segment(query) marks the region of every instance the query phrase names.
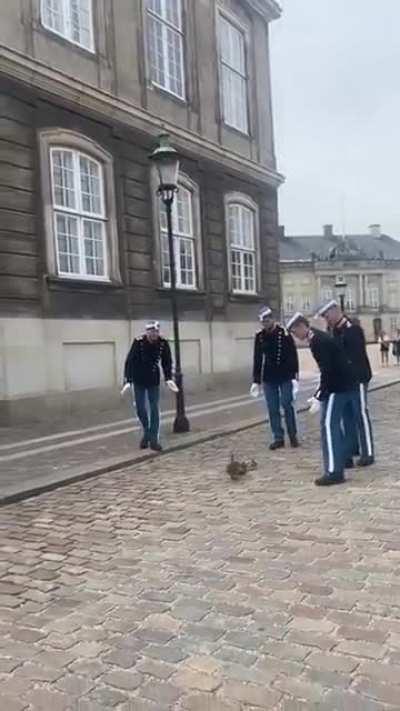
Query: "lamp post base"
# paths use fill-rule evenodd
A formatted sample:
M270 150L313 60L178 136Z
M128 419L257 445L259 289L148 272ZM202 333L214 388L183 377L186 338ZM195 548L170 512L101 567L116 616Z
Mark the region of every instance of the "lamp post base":
M173 426L173 432L177 434L180 433L186 433L190 431L190 424L188 418L184 415L180 415L175 418L175 420Z

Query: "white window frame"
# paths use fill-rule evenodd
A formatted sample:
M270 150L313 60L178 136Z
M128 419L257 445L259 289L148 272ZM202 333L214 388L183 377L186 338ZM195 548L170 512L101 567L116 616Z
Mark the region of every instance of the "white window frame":
M50 148L50 162L52 186L52 199L57 269L58 274L63 278L80 279L95 281L109 281L107 250L107 218L104 201L104 173L102 164L90 155L69 147L55 145ZM57 234L57 216L73 217L76 222L78 229L77 233L79 266L79 272L62 271ZM53 176L54 154L66 152L72 156L76 204L75 208L62 206L56 202L56 191ZM96 165L99 173L100 193L100 207L99 212L84 211L82 201L80 158L88 159ZM85 238L84 233L84 222L92 222L101 225L102 258L104 269L104 273L100 275L89 274L86 270L84 247Z
M72 37L71 22L71 0L60 0L60 4L62 8L62 16L65 31L60 31L46 23L46 5L49 0L41 0L40 12L41 14L41 23L46 30L83 49L93 54L95 53L94 32L93 5L93 0L88 0L89 10L89 30L90 40L89 45L81 44L83 43L77 41Z
M41 170L41 180L47 255L48 275L70 281L77 281L121 284L119 262L118 235L114 183L114 169L112 156L95 142L80 134L63 129L49 129L39 133L39 139ZM53 153L58 150L72 151L74 155L85 156L100 166L102 175L100 195L101 208L99 213L93 213L82 210L79 203L73 208L56 205L53 181L52 162ZM81 246L79 253L80 257L80 273L65 272L60 270L59 261L56 224L57 214L62 214L78 220L82 226L84 220L102 222L103 242L104 275L95 275L86 273L86 267L82 268L84 253ZM80 232L80 239L84 239L82 232Z
M322 288L321 286L320 299L321 303L324 303L329 301L333 299L333 287L324 286Z
M219 8L217 14L217 32L218 62L220 106L222 120L225 125L241 133L247 137L250 133L249 79L248 62L248 28L242 24L236 16ZM245 120L244 125L239 125L230 117L226 115L225 106L224 83L224 68L228 69L231 73L241 78L244 83L245 89L245 105L243 108L243 113ZM241 71L222 60L222 49L221 36L222 22L226 22L238 32L241 36L243 45L244 69Z
M149 6L148 0L145 0L146 6L146 32L147 60L149 77L151 85L168 93L182 101L186 101L186 74L185 51L184 12L183 0L178 0L179 6L179 15L180 21L179 25L172 24L167 18L165 11L160 15L152 10ZM169 82L161 83L154 79L152 69L152 60L150 46L150 18L160 23L162 30L162 45L163 65L166 69L169 63L168 50L168 30L172 31L179 37L181 62L180 69L180 78L182 89L182 93L180 94L172 89ZM169 0L160 0L163 8L165 8ZM168 75L164 71L165 77Z
M377 309L379 308L380 303L379 286L373 284L371 285L367 284L367 304L370 308ZM374 298L371 296L374 295Z
M196 235L194 213L194 196L192 191L180 182L178 193L175 197L172 207L173 239L176 277L176 286L178 289L191 290L197 290L197 275L196 254L197 250L196 245L197 236ZM161 221L162 209L162 204L160 197L160 222L161 256L162 282L163 287L167 288L171 288L171 273L170 264L166 263L165 256L165 252L169 263L169 252L168 231L162 227ZM180 256L181 256L181 243L189 244L191 254L193 283L186 283L183 277L183 271ZM187 195L188 201L188 212L189 232L179 232L178 207L179 193ZM164 278L166 269L169 273L169 279Z
M311 312L311 297L308 295L303 295L302 300L302 309L305 314L307 314Z
M260 250L259 227L259 209L257 203L248 196L240 193L231 193L225 196L225 214L226 236L228 264L229 286L230 292L235 295L242 296L253 296L258 294L260 290L261 277L260 272ZM229 208L235 205L248 210L252 213L253 229L253 247L249 248L239 245L232 244L229 223ZM241 281L241 288L235 288L233 283L232 256L233 251L243 254L248 253L253 255L254 259L254 289L242 288L245 281L243 273L244 263L244 256L240 261L242 270Z
M180 172L178 182L179 186L191 193L192 213L191 217L194 251L194 272L195 280L194 285L183 284L180 277L179 262L179 250L176 242L176 238L174 239L175 249L175 257L177 277L177 288L185 292L198 292L203 289L204 283L201 218L200 205L200 190L198 184L185 174ZM170 289L171 285L164 278L163 247L162 241L163 235L167 233L161 227L161 210L160 199L157 193L159 181L156 169L154 167L151 173L151 190L153 197L153 208L155 235L155 268L157 281L162 289Z
M355 293L355 289L352 287L348 287L346 288L345 299L345 308L349 311L355 311L356 307Z
M284 313L287 314L292 314L294 310L294 298L293 294L285 294L285 300Z

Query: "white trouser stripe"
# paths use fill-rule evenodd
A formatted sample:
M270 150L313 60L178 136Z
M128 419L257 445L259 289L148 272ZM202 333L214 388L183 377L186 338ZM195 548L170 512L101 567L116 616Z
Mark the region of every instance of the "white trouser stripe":
M334 465L334 456L332 436L331 423L333 406L334 404L335 394L330 394L328 401L325 418L325 426L327 443L328 455L328 473L334 473L335 470Z
M372 456L373 452L372 449L372 445L371 436L368 418L366 407L365 386L364 384L360 384L359 389L360 387L360 392L361 412L364 429L367 447L368 456Z

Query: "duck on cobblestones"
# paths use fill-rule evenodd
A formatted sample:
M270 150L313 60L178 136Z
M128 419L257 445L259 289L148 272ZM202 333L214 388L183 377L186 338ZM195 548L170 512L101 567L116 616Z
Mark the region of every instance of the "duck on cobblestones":
M236 460L235 455L231 452L230 461L226 467L226 471L233 481L235 481L246 475L250 471L252 471L256 469L258 465L256 461L252 458L249 462Z

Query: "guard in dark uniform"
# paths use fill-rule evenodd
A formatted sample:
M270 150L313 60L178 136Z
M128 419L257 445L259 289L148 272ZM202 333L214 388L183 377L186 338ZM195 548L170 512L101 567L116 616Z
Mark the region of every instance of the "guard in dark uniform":
M300 341L308 342L313 356L320 370L320 386L314 397L320 402L321 421L321 441L324 475L314 482L319 486L327 486L341 483L345 481L344 475L346 455L346 440L341 425L345 408L353 402L357 388L357 383L345 353L340 344L327 333L310 327L308 320L299 311L290 320L287 325L288 330L296 336Z
M297 426L294 403L293 381L297 381L299 369L297 350L293 339L286 329L274 320L271 309L265 306L258 315L263 327L255 336L254 347L253 380L251 391L252 396L257 396L262 382L273 436L273 441L270 446L271 451L283 447L285 437L281 417L281 406L284 413L287 432L292 447L298 447Z
M333 300L326 304L319 310L318 315L324 318L333 337L339 341L345 352L358 386L353 405L345 408L343 416L343 425L348 445L347 467L353 467L353 456L361 454L357 464L365 467L374 463L374 443L371 423L367 404L368 386L373 374L368 357L364 332L360 325L353 323L348 317L344 315L337 302Z
M159 439L160 415L159 403L160 397L160 365L161 365L167 386L175 393L177 388L172 378L172 359L170 347L168 341L160 335L160 324L156 321L147 323L144 335L134 340L125 362L124 377L125 383L129 383L133 389L136 407L137 415L143 427L143 437L140 444L141 450L149 447L155 451L163 451Z

